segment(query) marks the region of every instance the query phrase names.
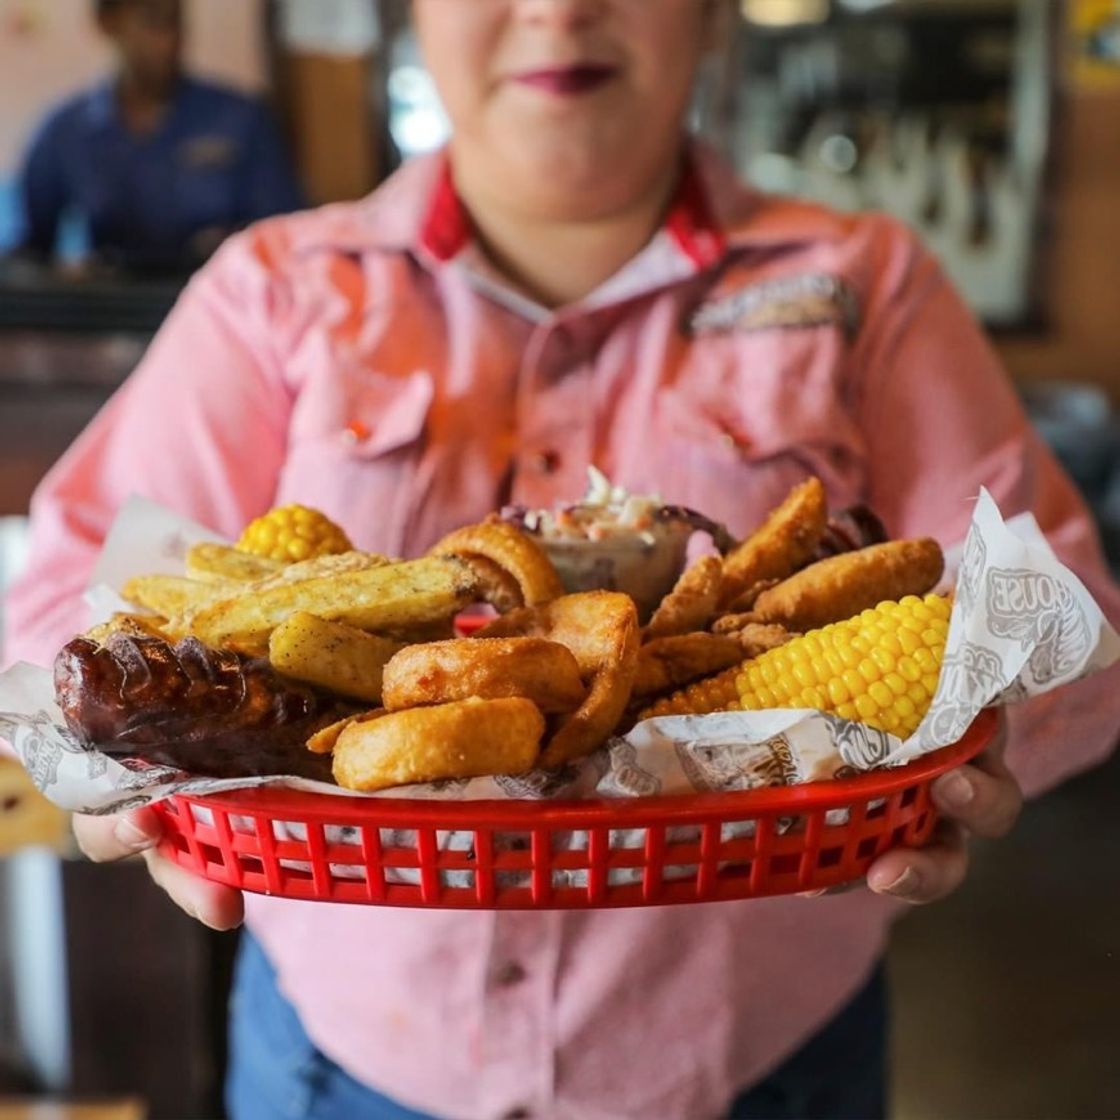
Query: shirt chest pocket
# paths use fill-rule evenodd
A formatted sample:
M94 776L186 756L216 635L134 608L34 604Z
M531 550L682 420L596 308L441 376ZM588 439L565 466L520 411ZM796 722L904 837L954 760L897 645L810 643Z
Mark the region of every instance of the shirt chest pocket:
M423 370L399 376L364 370L332 378L329 383L306 390L295 408L289 438L289 450L282 483L282 501L297 501L318 507L346 527L357 546L399 556L417 497L417 480L426 442L425 435L434 396L432 375Z
M655 429L666 450L672 476L663 491L675 500L699 509L741 534L751 529L786 496L789 490L811 474L822 478L834 509L861 501L865 485L863 440L849 413L832 393L793 377L783 382L777 375L745 376L737 384L698 377L664 388L657 401Z

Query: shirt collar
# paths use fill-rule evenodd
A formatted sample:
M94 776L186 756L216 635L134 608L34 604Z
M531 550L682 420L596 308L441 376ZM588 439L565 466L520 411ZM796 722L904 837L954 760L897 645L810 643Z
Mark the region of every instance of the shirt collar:
M122 125L116 93L116 79L109 79L94 86L86 96L86 111L93 123L100 125ZM179 108L197 87L195 82L186 75L182 75L178 81L173 101L172 112Z
M721 260L726 250L726 239L713 214L697 164L690 151L685 161L682 175L663 227L679 251L699 269L711 267ZM445 263L458 257L471 243L473 238L470 218L455 188L449 162L445 157L440 160L437 178L418 232L419 247L436 261Z

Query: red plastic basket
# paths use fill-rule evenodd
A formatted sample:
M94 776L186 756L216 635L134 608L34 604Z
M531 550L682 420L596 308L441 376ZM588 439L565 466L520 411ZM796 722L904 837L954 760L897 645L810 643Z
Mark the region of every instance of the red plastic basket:
M479 909L574 909L735 900L816 890L859 879L879 855L896 846L920 847L930 839L937 815L928 792L934 778L980 753L992 738L998 716L987 710L959 742L907 766L835 781L743 792L635 799L555 802L462 802L356 798L261 789L204 797L179 796L157 804L165 825L164 855L209 879L249 891L296 899L398 906Z

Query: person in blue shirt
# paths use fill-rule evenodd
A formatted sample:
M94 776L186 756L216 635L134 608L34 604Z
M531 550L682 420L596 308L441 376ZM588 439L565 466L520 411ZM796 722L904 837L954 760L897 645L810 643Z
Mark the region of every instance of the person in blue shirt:
M255 220L300 208L304 201L277 130L265 106L245 96L183 73L183 14L180 0L95 0L98 25L115 47L118 69L109 81L75 96L50 113L33 138L17 183L23 224L15 247L19 253L49 260L53 256L61 222L73 214L87 227L89 248L97 262L130 270L188 270L203 262L228 233Z

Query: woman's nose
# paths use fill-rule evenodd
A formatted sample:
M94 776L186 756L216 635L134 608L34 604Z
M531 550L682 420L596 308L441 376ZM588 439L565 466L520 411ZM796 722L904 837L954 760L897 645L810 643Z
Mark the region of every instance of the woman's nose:
M548 24L563 28L570 28L586 26L600 19L612 0L514 0L515 13L520 20L540 24Z

